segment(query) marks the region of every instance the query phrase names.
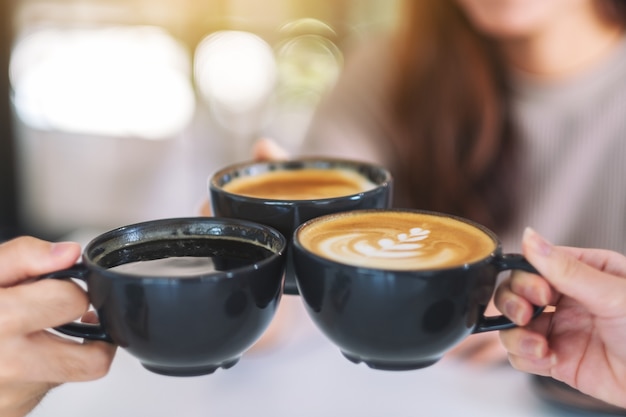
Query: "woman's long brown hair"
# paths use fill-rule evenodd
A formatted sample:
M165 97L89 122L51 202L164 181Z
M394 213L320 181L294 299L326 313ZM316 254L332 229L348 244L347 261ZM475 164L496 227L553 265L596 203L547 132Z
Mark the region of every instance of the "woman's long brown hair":
M392 139L397 157L395 172L397 205L447 212L469 218L500 232L505 228L515 212L518 179L515 164L516 136L509 106L509 91L507 71L494 43L475 29L453 0L407 0L405 4L404 20L396 40L395 84L392 91L392 103L397 124L402 133ZM596 0L600 14L613 22L623 24L626 20L626 0Z

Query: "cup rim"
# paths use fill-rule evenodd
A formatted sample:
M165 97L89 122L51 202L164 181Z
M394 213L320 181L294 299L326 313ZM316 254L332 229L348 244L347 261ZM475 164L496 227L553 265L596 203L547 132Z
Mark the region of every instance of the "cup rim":
M287 239L281 232L270 226L251 221L233 218L197 216L199 217L177 217L150 220L126 225L115 228L100 234L86 244L81 257L82 262L90 269L96 270L104 276L114 275L116 279L149 281L161 284L168 285L173 281L180 283L189 283L222 279L224 277L231 277L246 270L259 269L285 255L287 250ZM110 253L133 245L142 241L141 237L137 239L122 240L123 244L108 252L101 252L94 255L92 253L98 245L104 244L108 241L138 232L139 230L164 225L163 234L159 236L166 240L192 238L193 235L188 235L176 229L186 225L198 224L215 225L217 231L222 230L224 226L233 225L270 234L277 240L277 248L273 249L267 245L260 245L272 252L269 256L251 264L223 271L216 271L191 275L183 278L177 277L146 275L137 275L117 271L113 271L99 264L96 258L104 253ZM206 236L213 236L219 239L229 239L234 240L232 236L218 234L206 233ZM144 241L149 242L158 239L147 239ZM247 242L254 244L251 240Z
M366 161L354 159L340 158L317 156L307 156L284 160L260 161L251 160L235 163L224 167L211 174L208 179L208 184L209 190L221 193L228 196L233 199L249 201L255 201L260 203L292 205L299 204L324 204L339 199L343 199L358 196L365 196L374 193L379 192L380 189L390 187L393 180L393 178L389 170L381 165ZM228 173L244 169L254 169L254 167L270 166L292 166L292 170L300 169L304 167L313 167L316 165L324 165L336 167L346 166L352 168L365 167L368 169L376 170L383 174L383 181L376 183L374 187L370 189L356 193L332 197L313 199L276 199L247 196L227 191L217 182Z
M486 234L494 243L494 249L487 255L473 262L468 262L454 266L429 268L423 269L407 269L393 270L394 273L400 274L407 273L411 274L416 273L425 273L441 271L450 271L460 269L464 269L487 262L502 252L502 247L501 242L497 235L485 226L469 219L459 216L447 213L421 209L401 208L386 208L359 209L341 212L332 213L313 218L300 224L294 231L292 238L293 246L319 262L336 265L348 266L365 271L386 271L389 269L364 266L358 266L344 263L318 255L305 247L300 241L299 236L301 230L312 224L331 218L342 217L346 217L359 214L389 212L395 212L421 214L450 218L464 223L474 227Z

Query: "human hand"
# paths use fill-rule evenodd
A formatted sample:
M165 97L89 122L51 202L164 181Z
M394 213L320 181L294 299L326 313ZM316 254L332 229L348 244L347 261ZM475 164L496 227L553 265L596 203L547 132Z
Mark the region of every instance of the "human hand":
M64 382L93 380L104 376L108 371L115 353L115 346L104 342L87 342L81 343L54 334L46 329L67 323L76 319L87 312L89 301L84 291L71 281L51 279L33 280L40 275L72 266L80 254L80 245L71 242L51 243L31 237L20 237L0 245L0 415L4 417L23 417L38 404L48 390ZM85 321L93 321L93 315L86 315Z
M508 352L511 365L520 370L557 379L587 394L609 403L626 408L626 298L626 257L615 252L596 249L586 249L552 246L533 230L527 229L523 239L523 252L527 259L539 272L541 276L520 272L516 272L498 288L496 295L496 306L513 321L522 327L500 332L501 340ZM553 311L547 311L531 321L533 304L553 306Z
M274 140L266 138L260 138L255 144L253 148L253 156L255 160L259 161L263 161L282 160L289 159L289 155L287 151L275 142Z

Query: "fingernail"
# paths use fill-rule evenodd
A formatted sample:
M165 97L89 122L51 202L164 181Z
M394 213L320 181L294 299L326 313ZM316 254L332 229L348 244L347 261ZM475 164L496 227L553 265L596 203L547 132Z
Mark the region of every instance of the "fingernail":
M50 251L53 256L62 256L68 252L68 251L73 250L75 245L77 245L73 242L57 242L52 244Z
M543 350L542 352L543 347L541 342L533 338L522 338L520 345L522 352L528 355L531 355L536 358L541 358L543 355Z
M550 362L551 366L553 366L557 365L558 362L558 358L556 354L554 353L553 352L550 356Z
M503 306L504 314L512 321L517 324L521 324L521 313L517 303L512 300L506 300Z
M546 257L550 255L552 250L552 245L539 234L531 228L527 227L524 231L523 239L530 243L533 249L538 255Z

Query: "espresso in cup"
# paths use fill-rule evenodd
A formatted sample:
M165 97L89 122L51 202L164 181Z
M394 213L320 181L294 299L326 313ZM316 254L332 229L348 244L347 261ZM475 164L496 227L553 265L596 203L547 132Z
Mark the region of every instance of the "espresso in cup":
M297 286L308 313L318 328L338 347L345 357L356 363L363 362L374 369L395 370L419 369L433 364L470 334L510 328L516 326L504 316L486 317L484 313L494 291L497 275L504 270L519 269L536 273L535 269L519 254L502 254L497 236L479 224L447 214L405 209L374 209L330 214L307 221L296 229L293 239L293 259Z
M385 208L391 206L392 192L392 177L385 168L366 162L318 157L284 161L246 162L229 166L219 170L209 178L209 191L213 213L218 216L249 220L270 226L281 232L288 240L287 261L284 294L297 294L291 255L291 238L295 229L303 222L322 215L359 209Z
M81 262L68 269L48 274L45 278L73 278L85 281L90 301L98 313L100 324L70 323L55 328L60 332L72 336L115 343L137 358L146 369L159 374L174 376L191 376L209 374L220 368L226 369L236 364L245 351L261 336L273 318L281 296L285 261L286 238L276 230L263 225L236 219L206 218L180 218L157 220L120 227L98 236L88 243L83 253Z

